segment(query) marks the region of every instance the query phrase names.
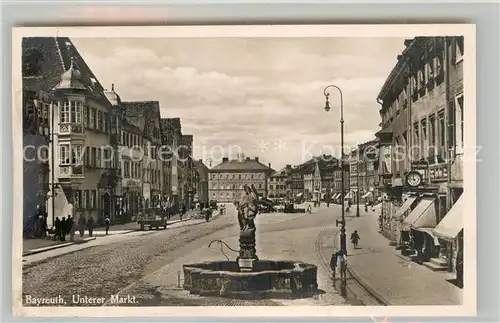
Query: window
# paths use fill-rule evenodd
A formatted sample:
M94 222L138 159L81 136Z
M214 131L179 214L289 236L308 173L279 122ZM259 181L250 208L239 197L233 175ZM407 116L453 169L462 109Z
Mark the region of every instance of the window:
M93 208L97 208L97 194L96 190L91 190L90 193L91 191L90 195L91 193L90 202L90 207Z
M74 198L73 205L75 209L77 209L81 208L81 197L82 191L77 190L77 191L74 192Z
M97 149L94 147L92 147L91 150L92 154L91 152L91 163L92 167L96 167L97 165L97 161L96 163L97 157Z
M70 148L69 144L61 144L60 147L60 165L70 165Z
M94 108L90 108L89 106L89 122L88 124L89 128L94 129L95 129L95 120L96 110Z
M459 135L460 141L460 147L462 148L464 145L464 131L463 126L464 126L463 122L464 118L464 109L463 107L464 103L464 99L463 95L457 98L457 103L456 110L457 108L456 115L457 122L456 124L460 126L460 137Z
M102 112L97 110L96 109L95 121L95 125L94 129L98 131L100 131L100 127L102 116Z
M463 36L461 37L457 37L455 41L455 49L454 60L454 64L458 64L459 62L463 61L464 57L464 38Z
M444 113L445 112L441 111L439 113L439 126L438 124L439 130L439 144L441 147L445 146L445 126Z
M90 201L89 190L84 190L83 193L83 203L82 208L89 208L90 206Z
M70 109L71 115L71 120L69 120L73 123L82 123L82 109L83 105L82 102L76 101L70 101L70 105L71 111Z
M442 70L442 58L441 56L437 56L433 58L433 64L434 76L437 76L441 74Z
M62 107L61 105L60 116L60 123L69 123L70 121L70 103L66 101L65 103L64 101Z
M236 177L233 173L232 178L232 179L236 179L234 178Z
M109 117L108 113L103 112L102 127L102 131L108 133L109 125Z
M97 168L101 168L102 166L102 152L101 148L96 148L96 166Z
M82 155L83 147L84 146L78 145L72 145L71 147L72 155L71 157L73 166L74 165L82 165L83 163Z
M455 100L448 102L448 117L447 138L448 148L453 147L455 146L456 142L455 133L456 129L455 118L456 120L455 111Z
M126 178L130 177L129 163L128 161L124 161L123 166L124 170L123 174L124 172L124 177Z
M89 122L89 108L88 106L84 106L83 109L83 124L84 126L88 126Z
M436 137L435 139L436 133L435 117L433 116L432 115L429 119L429 145L431 146L435 146L436 142Z
M242 175L241 174L237 176L239 176L239 179L242 179Z
M259 184L259 189L262 189L262 184Z

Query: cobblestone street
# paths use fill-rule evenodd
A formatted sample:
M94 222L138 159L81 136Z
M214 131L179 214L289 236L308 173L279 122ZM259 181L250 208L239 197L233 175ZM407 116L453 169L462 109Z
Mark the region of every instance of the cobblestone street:
M88 247L84 249L54 257L38 260L25 265L23 271L23 295L48 298L63 295L67 305L72 306L72 295L83 295L91 297L108 297L115 294L136 296L138 302L135 306L166 305L260 306L265 305L277 306L300 305L340 305L345 303L343 298L339 296L330 279L331 274L327 265L333 244L334 229L333 225L336 214L335 207L318 209L314 214L264 214L258 217L257 252L261 259L286 260L298 260L318 265L318 281L320 293L312 298L289 300L262 300L248 301L190 295L182 289L182 264L205 260L223 260L226 256L232 259L236 257L235 253L217 245L207 248L211 240L220 239L237 249L237 239L238 229L235 223L235 211L231 207L225 215L219 217L208 223L156 232L139 232L129 235L116 236L100 239L114 239L107 244Z

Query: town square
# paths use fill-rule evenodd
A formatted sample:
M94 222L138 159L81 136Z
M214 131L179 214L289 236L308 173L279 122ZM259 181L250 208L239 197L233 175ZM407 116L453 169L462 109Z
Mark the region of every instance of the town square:
M22 42L23 181L22 301L24 306L320 306L462 305L464 285L464 157L464 36L417 36L405 38L157 38L131 38L25 37Z

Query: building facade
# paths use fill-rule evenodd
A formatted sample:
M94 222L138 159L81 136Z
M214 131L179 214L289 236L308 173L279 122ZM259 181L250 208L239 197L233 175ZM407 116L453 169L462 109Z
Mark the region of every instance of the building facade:
M196 193L194 200L204 204L208 203L210 199L209 190L209 175L210 171L208 167L205 165L201 159L195 162L196 166L197 175L198 181L195 183L197 184Z
M359 183L360 187L361 201L366 202L375 202L379 196L378 191L378 182L379 180L378 175L379 153L378 140L376 139L358 145L359 159Z
M460 252L461 239L463 228L459 217L453 229L456 234L452 237L444 237L439 232L439 223L450 214L461 213L457 211L451 212L453 205L459 200L463 190L463 77L464 37L419 37L405 41L405 47L379 94L378 99L381 105L381 130L376 134L380 141L380 163L379 172L381 188L388 192L390 198L385 203L383 218L387 234L397 243L408 236L426 248L418 248L418 256L425 260L436 259L434 263L444 263L448 268L452 269ZM407 174L419 173L422 180L417 186L411 186L407 180ZM412 196L413 203L403 203L403 196Z
M292 165L286 165L284 168L272 174L269 179L268 198L285 198L287 193L287 189L286 182L288 175L292 168Z
M117 111L106 97L106 92L69 39L63 38L44 37L44 38L23 38L23 88L27 102L33 102L38 130L43 129L43 134L48 136L48 161L36 169L37 173L41 174L40 170L44 171L44 175L37 175L39 183L44 182L45 189L39 187L37 204L44 198L48 215L48 226L53 225L54 219L73 215L76 219L93 217L99 224L107 215L113 219L119 213L120 193L120 166L113 148L119 144L118 138L112 136L121 130L121 120ZM26 192L25 198L31 201L33 192ZM24 180L30 178L29 168ZM34 102L33 94L40 97ZM28 205L27 212L31 211L32 206ZM31 109L27 103L26 110ZM27 136L25 141L31 137Z
M357 203L362 195L360 184L359 170L359 166L360 158L358 150L352 150L350 154L349 163L349 191L345 197L353 203Z
M142 136L142 145L140 146L142 150L141 171L141 189L142 193L141 206L143 212L148 209L161 207L162 197L162 183L164 164L160 152L162 145L160 126L160 109L158 101L132 101L128 102L122 102L126 115L127 122L140 129Z
M252 183L259 193L264 197L268 197L268 184L270 176L275 172L270 166L265 165L260 162L258 157L253 158L240 156L238 159L230 160L226 157L223 158L221 163L210 169L209 186L209 193L210 199L225 203L231 203L239 200L244 193L243 188L245 184L250 186Z

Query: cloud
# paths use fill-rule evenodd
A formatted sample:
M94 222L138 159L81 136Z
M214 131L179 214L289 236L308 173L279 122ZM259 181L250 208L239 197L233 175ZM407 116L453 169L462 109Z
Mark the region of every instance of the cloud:
M109 88L111 83L115 83L115 89L124 101L143 100L159 100L162 117L180 117L184 133L193 134L195 143L205 147L238 145L247 156L255 155L276 165L295 164L303 161L302 147L305 140L315 140L314 153L321 153L321 145L340 145L340 95L334 88L330 92L331 112L325 113L323 89L328 83L337 85L342 88L346 137L345 142L352 145L372 139L380 121L376 96L393 66L403 40L341 40L315 39L311 40L207 39L157 39L153 41L120 39L103 41L98 39L76 39L75 45L103 85ZM287 142L287 148L279 151L272 145L280 140ZM268 147L265 151L255 145L258 140L269 142Z

